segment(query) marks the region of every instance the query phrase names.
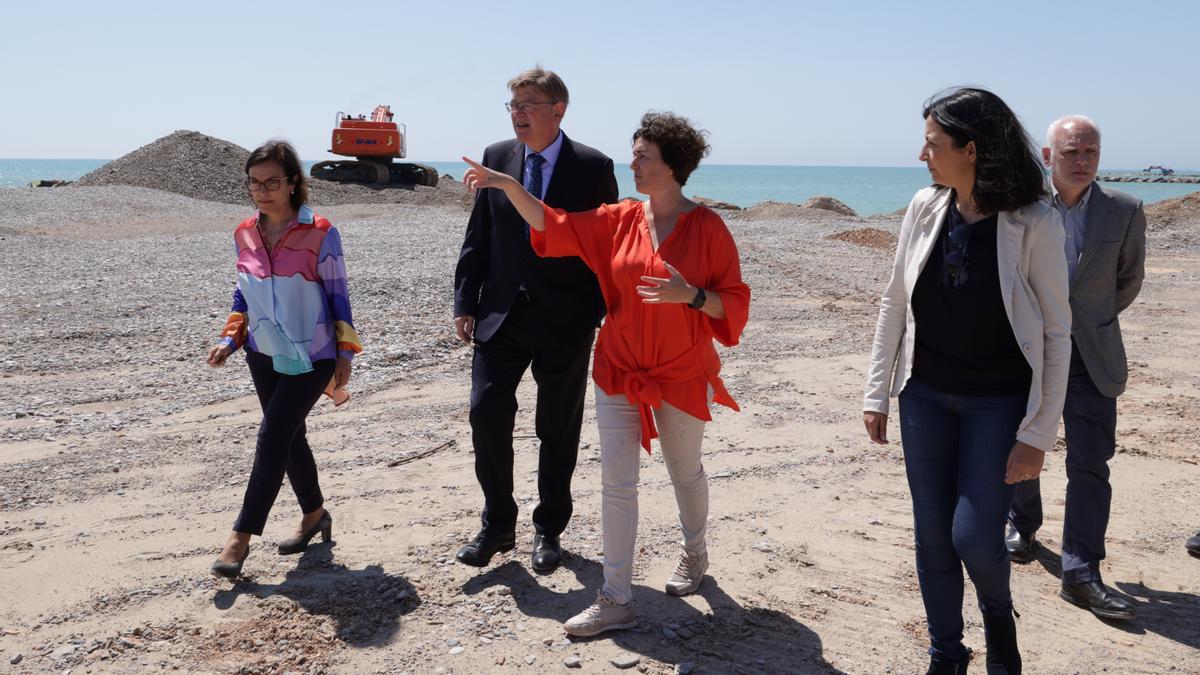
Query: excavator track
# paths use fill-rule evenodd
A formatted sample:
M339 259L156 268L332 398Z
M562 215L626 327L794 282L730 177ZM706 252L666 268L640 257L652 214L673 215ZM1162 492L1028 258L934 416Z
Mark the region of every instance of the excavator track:
M356 159L325 161L314 164L309 174L315 179L344 183L349 183L380 187L392 185L422 185L435 188L438 182L438 174L435 168L422 164L386 162L375 160Z

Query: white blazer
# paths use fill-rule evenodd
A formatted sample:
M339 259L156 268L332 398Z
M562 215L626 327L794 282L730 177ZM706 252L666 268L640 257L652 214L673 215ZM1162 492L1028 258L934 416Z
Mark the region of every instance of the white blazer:
M1040 201L1018 210L998 213L997 248L1000 287L1007 316L1017 342L1032 370L1032 379L1025 417L1021 422L1015 439L1045 451L1053 448L1064 403L1071 351L1068 272L1064 252L1064 231L1058 210ZM864 411L888 413L889 396L898 396L911 376L916 328L910 299L921 271L929 257L950 204L951 189L930 187L920 190L911 201L901 226L892 276L882 295L864 397Z

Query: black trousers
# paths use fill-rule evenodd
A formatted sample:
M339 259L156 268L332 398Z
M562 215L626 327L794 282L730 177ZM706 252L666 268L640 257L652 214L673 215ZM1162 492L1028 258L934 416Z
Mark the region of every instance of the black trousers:
M1101 580L1099 564L1105 557L1105 537L1109 519L1112 496L1108 461L1115 455L1116 399L1106 396L1097 390L1077 350L1073 348L1063 418L1067 449L1066 454L1067 483L1062 542L1062 583L1073 584ZM1043 515L1039 480L1017 482L1009 518L1016 529L1029 536L1042 525Z
M313 371L299 375L283 375L273 370L271 357L246 349L246 359L263 411L263 418L258 432L255 459L240 513L233 528L237 532L261 535L286 473L303 513L310 513L323 506L323 497L319 486L316 465L306 437L305 420L332 377L335 363L333 359L313 361Z
M581 430L588 366L595 330L566 343L546 333L544 319L521 293L498 331L488 341L476 343L473 357L470 414L476 476L484 492L485 504L481 519L484 530L492 534L508 534L515 529L518 508L513 496L513 432L517 408L516 390L527 368L531 370L537 386L535 428L540 443L538 471L539 502L532 515L536 532L557 537L565 528L572 514L571 479L575 467Z

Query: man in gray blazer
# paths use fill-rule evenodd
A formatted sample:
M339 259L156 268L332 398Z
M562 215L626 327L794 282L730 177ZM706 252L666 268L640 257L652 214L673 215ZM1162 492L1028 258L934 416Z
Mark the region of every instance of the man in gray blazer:
M1070 304L1072 312L1072 356L1063 419L1067 443L1066 466L1068 479L1062 542L1062 598L1108 619L1130 619L1136 614L1133 605L1103 585L1098 565L1105 556L1105 538L1112 496L1107 462L1115 453L1116 399L1124 390L1127 379L1127 362L1117 315L1131 304L1140 290L1144 275L1146 221L1141 201L1124 193L1103 187L1095 181L1100 157L1100 131L1087 117L1073 115L1056 120L1049 128L1042 158L1051 171L1054 206L1061 212L1066 233L1065 250L1070 276ZM1035 532L1043 522L1039 480L1017 483L1006 542L1013 562L1030 562L1036 555Z

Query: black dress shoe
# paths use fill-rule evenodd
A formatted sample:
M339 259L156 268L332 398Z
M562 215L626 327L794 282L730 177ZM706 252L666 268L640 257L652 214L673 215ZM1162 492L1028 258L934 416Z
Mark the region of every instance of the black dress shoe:
M240 576L244 563L248 556L250 551L250 546L248 543L245 551L239 560L231 563L222 561L218 559L213 562L210 569L213 575L229 579L236 579Z
M460 548L455 556L459 563L477 567L487 566L495 553L511 551L515 546L515 534L511 532L501 535L492 535L482 530L472 541Z
M310 540L320 533L324 542L329 542L331 539L332 517L329 511L325 511L321 518L307 531L300 536L287 539L278 544L278 552L282 555L288 555L300 553L306 550Z
M1190 555L1200 558L1200 531L1196 535L1188 539L1185 545Z
M1028 563L1036 559L1038 545L1034 534L1023 535L1015 529L1010 523L1006 533L1005 541L1010 560L1017 563Z
M1099 617L1109 619L1130 619L1136 616L1136 609L1130 602L1113 593L1099 581L1094 581L1076 584L1063 584L1060 596L1065 600L1077 606L1087 609Z
M531 563L533 570L540 573L548 573L554 571L562 562L562 553L558 536L551 535L535 534L534 549L532 554Z

